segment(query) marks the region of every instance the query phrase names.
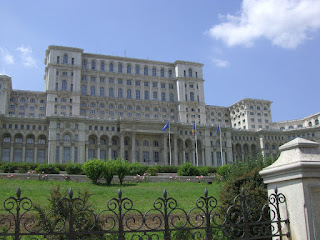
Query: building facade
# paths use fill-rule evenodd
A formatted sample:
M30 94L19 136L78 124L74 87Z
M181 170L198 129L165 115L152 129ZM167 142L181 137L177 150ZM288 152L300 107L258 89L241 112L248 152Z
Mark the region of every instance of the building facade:
M86 53L82 49L58 46L49 46L46 52L45 63L45 92L13 90L11 77L0 74L0 160L7 162L37 162L42 163L85 162L92 158L111 159L119 157L134 162L141 162L149 165L162 164L180 165L187 161L196 164L208 166L218 166L225 163L231 163L237 160L244 160L249 156L254 156L261 152L265 156L277 156L279 146L296 137L301 137L320 142L319 120L320 113L298 120L282 122L272 122L271 109L271 101L245 98L229 107L211 106L205 104L202 64L193 62L179 61L173 63ZM170 124L170 139L168 130L160 131L169 120ZM221 127L221 139L215 132L219 123ZM191 131L196 124L195 136Z

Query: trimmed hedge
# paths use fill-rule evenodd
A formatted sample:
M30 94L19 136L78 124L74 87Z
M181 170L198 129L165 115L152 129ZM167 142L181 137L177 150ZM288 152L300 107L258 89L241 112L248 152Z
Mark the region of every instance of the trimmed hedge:
M79 175L83 174L82 168L82 164L79 164L75 163L73 164L67 164L66 169L65 167L65 171L67 172L67 174L73 175L71 174L75 175Z
M41 164L34 170L38 173L51 174L59 174L60 172L59 168L56 167L55 164Z

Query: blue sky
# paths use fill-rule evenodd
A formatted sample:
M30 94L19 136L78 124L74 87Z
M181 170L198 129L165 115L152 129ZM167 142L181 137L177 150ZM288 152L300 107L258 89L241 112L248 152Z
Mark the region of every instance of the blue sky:
M128 57L174 62L176 60L184 60L204 63L205 96L207 105L229 106L243 98L254 98L272 100L272 121L280 121L298 119L319 112L318 98L320 89L320 0L204 0L200 1L182 0L169 0L155 1L151 0L85 1L31 1L1 0L0 5L0 73L10 75L13 81L13 89L44 91L44 63L45 51L49 45L59 45L83 48L85 52L123 56L125 50Z

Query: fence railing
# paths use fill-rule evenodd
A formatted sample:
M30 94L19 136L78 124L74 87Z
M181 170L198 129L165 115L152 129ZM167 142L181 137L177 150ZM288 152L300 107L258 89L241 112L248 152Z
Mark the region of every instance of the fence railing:
M135 208L131 199L122 196L121 190L118 191L118 196L109 200L106 204L106 209L97 213L87 206L85 199L74 198L72 189L69 190L68 195L55 203L55 210L45 211L33 204L29 197L22 197L20 188L18 188L15 197L9 197L4 202L0 217L0 239L111 239L163 239L167 240L172 239L268 239L276 237L290 236L288 231L283 232L282 227L289 223L289 219L281 219L279 208L286 201L285 196L277 191L269 196L268 202L261 209L258 215L253 213L250 195L246 195L244 189L234 200L234 204L226 209L219 206L216 198L208 195L207 188L204 192L204 195L198 198L195 203L195 207L188 211L179 208L176 200L168 196L167 191L163 190L163 196L154 200L152 208L144 213Z

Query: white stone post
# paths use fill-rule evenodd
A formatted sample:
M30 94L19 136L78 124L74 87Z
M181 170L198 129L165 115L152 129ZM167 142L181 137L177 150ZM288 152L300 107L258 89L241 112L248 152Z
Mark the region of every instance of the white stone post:
M273 193L275 188L278 187L278 192L284 194L287 203L280 208L281 219L288 217L290 222L288 227L291 236L289 238L285 237L282 239L303 240L316 240L320 239L320 153L318 149L319 145L318 143L300 138L297 138L279 147L281 154L278 160L270 166L263 169L260 173L268 187L268 192L269 196ZM283 232L288 231L284 225Z

